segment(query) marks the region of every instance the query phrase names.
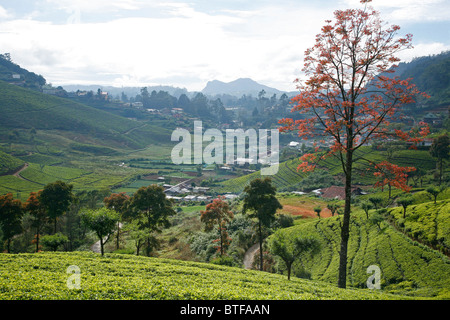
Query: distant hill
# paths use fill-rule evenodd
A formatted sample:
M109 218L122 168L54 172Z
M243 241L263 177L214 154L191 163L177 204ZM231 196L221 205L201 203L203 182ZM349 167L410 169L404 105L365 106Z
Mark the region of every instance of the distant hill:
M9 54L5 53L6 54L0 54L0 80L15 84L23 87L39 91L41 90L41 86L43 86L46 82L45 78L41 76L22 68L18 65L13 62Z
M394 74L397 75L402 79L413 78L411 82L415 84L419 89L431 96L429 99L419 99L418 104L422 104L427 107L441 107L450 106L450 51L447 51L440 54L429 56L418 57L407 63L400 63Z
M233 95L237 97L241 97L243 95L251 95L255 97L263 90L266 92L266 97L275 94L279 95L285 92L260 84L252 79L246 78L241 78L227 83L217 80L209 81L206 86L202 91L203 94L215 96L214 95L226 94Z

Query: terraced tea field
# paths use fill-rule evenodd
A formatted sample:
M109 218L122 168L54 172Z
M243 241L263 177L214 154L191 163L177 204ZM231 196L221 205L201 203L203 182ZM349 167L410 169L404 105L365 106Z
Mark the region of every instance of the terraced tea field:
M364 212L357 210L352 213L353 217L351 222L348 259L348 285L354 287L365 287L367 279L367 267L371 265L379 266L381 270L381 281L382 289L388 292L398 292L418 296L434 296L442 298L450 298L450 261L448 257L441 253L417 242L397 230L385 221L378 225L371 223L366 217ZM340 243L340 216L324 219L311 219L290 228L284 229L278 232L287 233L289 238L310 234L317 236L320 240L322 248L320 254L313 257L305 256L301 261L305 270L310 273L313 280L325 281L337 284ZM443 242L448 240L449 235L443 236L443 233L448 232L448 220L450 205L450 201L446 200L439 205L438 216L440 220L435 222L432 226L438 226L438 234L443 238ZM304 268L298 263L294 268L294 272L299 272ZM429 202L421 206L430 206ZM410 213L415 211L413 206ZM393 215L398 215L395 210Z
M340 289L327 283L298 279L286 280L285 276L224 266L176 260L115 254L106 254L104 258L98 254L86 252L45 252L34 254L0 254L0 299L19 300L61 300L65 299L78 300L131 299L162 300L166 299L177 300L193 299L212 300L242 300L246 299L259 300L297 299L295 300L326 299L362 300L369 299L401 299L405 297L386 294L378 291L365 289ZM68 266L77 266L80 273L79 289L70 286L72 273L67 273Z

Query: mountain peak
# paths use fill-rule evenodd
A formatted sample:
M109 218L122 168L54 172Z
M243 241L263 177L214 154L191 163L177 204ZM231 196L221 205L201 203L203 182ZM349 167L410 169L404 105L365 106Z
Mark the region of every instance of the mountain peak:
M213 95L226 94L233 95L239 97L243 95L250 95L257 96L259 92L263 90L269 95L282 93L282 91L261 84L255 81L250 78L240 78L233 81L227 83L217 80L213 80L208 82L206 86L201 92L208 95Z

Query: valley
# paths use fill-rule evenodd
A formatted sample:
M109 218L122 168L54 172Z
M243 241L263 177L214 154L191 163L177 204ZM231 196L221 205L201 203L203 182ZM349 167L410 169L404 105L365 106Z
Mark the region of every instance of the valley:
M1 229L0 282L0 299L356 299L450 299L450 232L450 197L448 156L442 161L429 150L436 139L449 134L448 101L440 97L441 91L434 92L433 105L409 105L399 121L389 125L408 132L431 114L430 133L414 150L407 143L380 139L357 149L354 168L346 290L337 288L341 231L345 201L345 173L338 155L321 160L313 172L302 172L302 157L309 152L321 158L331 146L320 139L301 140L294 132L280 132L279 168L270 178L280 205L269 224L260 229L264 238L264 270L260 272L258 264L259 247L249 266L248 251L258 243L258 220L243 213L246 190L255 179L264 179L262 163L224 164L188 163L175 165L170 155L178 141L171 140L173 131L180 127L193 133L196 121L202 121L205 130L216 129L223 133L228 129L277 129L280 120L291 114L288 93L276 91L268 99L262 90L270 90L246 79L252 90L261 89L259 97L233 95L242 83L241 79L225 90L226 82L210 82L204 93L150 91L143 87L131 101L122 97L103 98L108 93L84 90L70 91L59 89L50 93L0 80L0 195L6 208L8 196L24 205L32 201L31 195L59 181L72 187L70 203L57 219L39 224L39 214L29 210L20 217L20 231L9 237L7 228ZM82 217L88 211L97 212L106 206L105 198L120 194L136 206L122 212L107 236L104 254L92 253L91 246L99 240L95 231L88 228ZM136 193L157 185L171 207L166 223L143 228L146 210L137 209ZM273 241L278 237L293 240L307 235L315 238L320 245L320 254L300 254L289 270L281 257L274 252ZM201 217L212 202L222 196L233 215L224 227L207 228ZM387 161L398 167L416 167L405 178L408 191L398 187L393 178L383 180L372 168L372 164ZM82 270L83 290L69 290L63 284L67 266L77 264ZM381 271L380 290L367 290L368 266L377 265ZM217 247L226 230L226 253L223 257ZM63 237L62 242L53 244L55 234ZM406 196L410 200L404 208L402 201ZM222 94L212 91L215 87L224 90ZM402 64L404 74L412 71ZM437 188L435 199L431 187ZM442 63L443 57L439 56L436 63ZM117 204L111 211L120 211Z

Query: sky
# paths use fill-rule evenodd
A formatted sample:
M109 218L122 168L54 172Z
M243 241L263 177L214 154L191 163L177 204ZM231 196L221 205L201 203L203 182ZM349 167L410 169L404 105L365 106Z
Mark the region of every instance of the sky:
M314 39L327 19L332 19L334 10L363 7L358 0L255 0L251 1L227 0L156 1L152 0L0 0L0 53L10 53L13 61L28 70L42 75L53 85L81 84L110 85L119 87L163 85L185 88L190 91L201 91L209 81L216 80L228 82L241 78L250 78L262 84L286 91L296 91L294 80L300 77L305 50L314 45ZM383 20L401 27L399 35L412 34L414 48L400 53L399 57L406 62L416 57L440 53L450 49L450 0L374 0L370 6L379 11Z

